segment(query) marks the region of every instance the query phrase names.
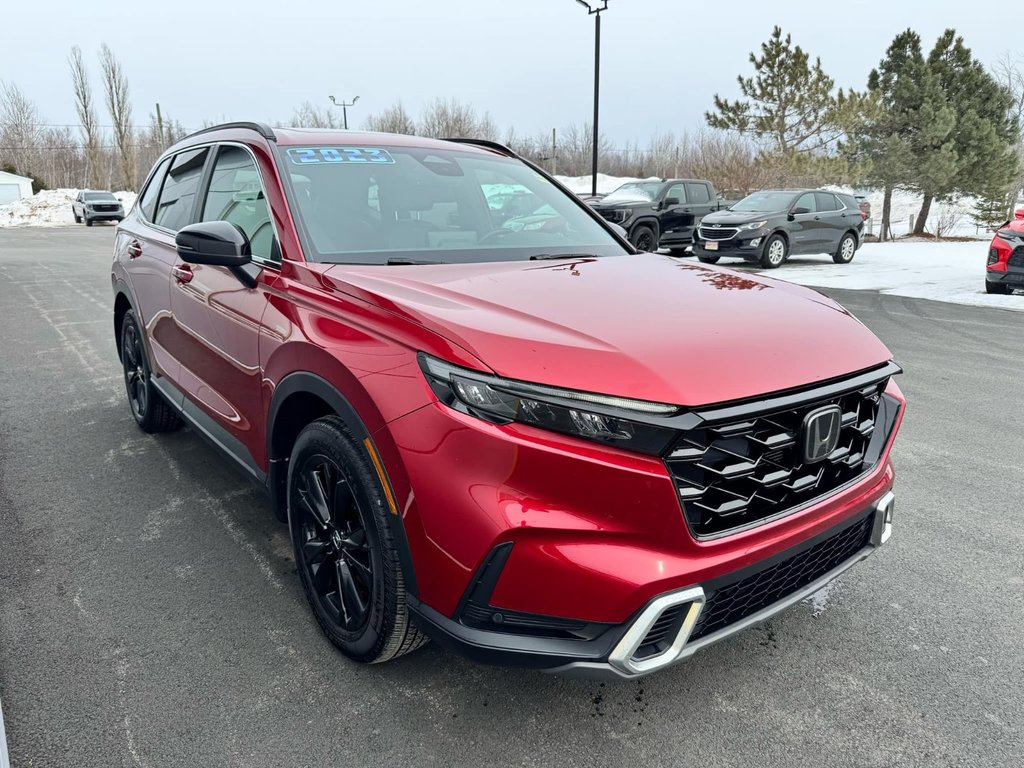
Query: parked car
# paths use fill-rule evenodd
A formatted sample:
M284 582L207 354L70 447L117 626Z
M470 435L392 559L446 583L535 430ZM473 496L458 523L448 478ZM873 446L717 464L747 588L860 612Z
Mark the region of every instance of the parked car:
M110 191L101 191L83 190L78 193L72 205L74 219L75 223L84 223L89 226L98 221L111 221L120 222L126 215L122 204Z
M675 256L685 255L687 246L692 242L694 230L704 216L727 205L719 196L712 183L704 180L674 179L670 180L631 182L624 184L602 199L590 204L600 215L626 229L631 243L639 250L652 252L662 248L669 248Z
M598 676L635 677L663 668L801 600L883 545L891 533L894 471L889 453L905 407L891 353L867 328L816 291L636 251L609 224L536 167L495 144L376 134L278 129L247 123L212 127L179 141L160 158L116 236L112 268L114 330L132 417L145 432L170 431L188 422L267 492L273 512L289 528L297 572L318 624L342 653L359 662L381 662L413 650L430 637L480 660ZM510 227L490 210L481 186L496 181L523 186L552 209L541 226ZM714 336L692 331L713 317Z
M693 250L701 262L715 264L723 257L741 258L769 269L779 267L790 255L829 253L836 264L850 263L862 242L865 217L852 196L823 190L765 190L751 194L727 210L705 216L698 231Z
M853 195L859 209L863 215L863 219L866 221L872 217L872 209L870 201L863 195Z
M986 292L990 294L1012 294L1015 289L1024 290L1024 209L1020 209L1015 212L1015 219L1004 223L996 232L989 248L985 282Z

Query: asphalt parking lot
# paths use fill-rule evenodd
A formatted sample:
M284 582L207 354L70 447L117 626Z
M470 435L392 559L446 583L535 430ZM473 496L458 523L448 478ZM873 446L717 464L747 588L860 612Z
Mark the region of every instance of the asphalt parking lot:
M1015 415L1024 377L1024 315L859 292L829 291L886 341L907 372L899 381L911 404L896 451L899 472L896 528L892 542L824 594L669 671L638 681L604 684L477 666L431 646L395 663L371 668L353 666L331 648L306 608L284 528L272 520L265 498L190 430L154 438L138 431L128 411L112 336L109 264L113 227L0 230L0 477L0 692L12 766L556 766L1020 766L1024 761L1024 439Z

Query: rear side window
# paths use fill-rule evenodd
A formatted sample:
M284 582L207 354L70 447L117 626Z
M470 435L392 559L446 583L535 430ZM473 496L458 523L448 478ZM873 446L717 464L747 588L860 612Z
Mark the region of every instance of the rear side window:
M139 199L139 207L144 219L148 221L152 221L154 216L159 193L168 167L170 163L170 157L162 161Z
M196 150L183 152L175 156L171 164L158 201L154 223L171 231L176 231L191 223L196 194L198 192L204 166L209 152L209 147Z
M824 193L818 192L814 194L818 212L827 212L839 210L841 206L838 203L834 195L830 193Z
M237 225L249 239L253 256L267 260L272 260L274 235L269 209L259 173L252 157L245 149L235 146L222 146L218 151L201 219L205 221L223 220Z
M686 183L686 194L688 203L703 203L710 202L711 198L707 186L699 183Z

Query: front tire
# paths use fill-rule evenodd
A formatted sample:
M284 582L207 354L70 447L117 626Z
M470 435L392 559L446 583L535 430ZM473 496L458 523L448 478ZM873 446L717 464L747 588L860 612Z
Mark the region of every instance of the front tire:
M779 235L772 235L765 244L759 263L762 268L767 269L773 269L779 267L786 259L788 255L788 246L784 238Z
M833 261L837 264L849 264L853 259L857 249L856 237L851 233L846 233L842 238L835 253L833 255Z
M717 264L721 257L719 256L715 256L700 254L698 258L700 262L708 264Z
M313 614L327 638L345 655L360 663L382 663L419 648L427 640L411 622L399 556L391 533L388 504L378 475L372 468L365 449L354 439L340 418L333 416L315 421L300 432L290 457L288 476L288 519L298 573Z
M73 208L73 215L74 223L78 224L82 223L82 218L76 214Z
M148 433L156 433L174 431L182 426L181 419L152 384L150 366L142 339L142 333L133 310L128 310L124 315L121 326L121 355L126 389L133 416L141 429Z
M678 258L682 258L692 256L692 252L690 250L683 248L673 248L670 252L671 256Z
M637 250L645 252L657 252L658 244L654 229L647 225L641 225L635 228L630 239L632 244Z
M85 223L87 227L92 227L94 223L92 219L85 217Z

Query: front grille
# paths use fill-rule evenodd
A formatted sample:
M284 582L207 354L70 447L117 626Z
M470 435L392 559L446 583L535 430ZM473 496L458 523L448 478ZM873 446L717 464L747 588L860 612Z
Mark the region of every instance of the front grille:
M696 428L682 433L664 460L675 481L687 523L697 537L709 537L766 520L836 490L871 469L878 456L868 450L878 420L880 398L887 379L848 392L783 409L746 413L740 420L704 421ZM823 462L804 464L801 434L806 415L826 405L838 405L842 413L839 443Z
M716 589L707 596L705 606L690 636L690 641L712 634L762 610L806 587L846 561L869 545L873 516L868 515L838 533L795 555L756 573Z
M94 204L92 209L98 212L113 212L118 210L118 206L115 204Z
M1017 246L1012 253L1008 261L1008 266L1013 267L1024 268L1024 246Z
M700 227L698 231L700 239L707 240L720 241L729 240L738 234L738 228L726 228Z

